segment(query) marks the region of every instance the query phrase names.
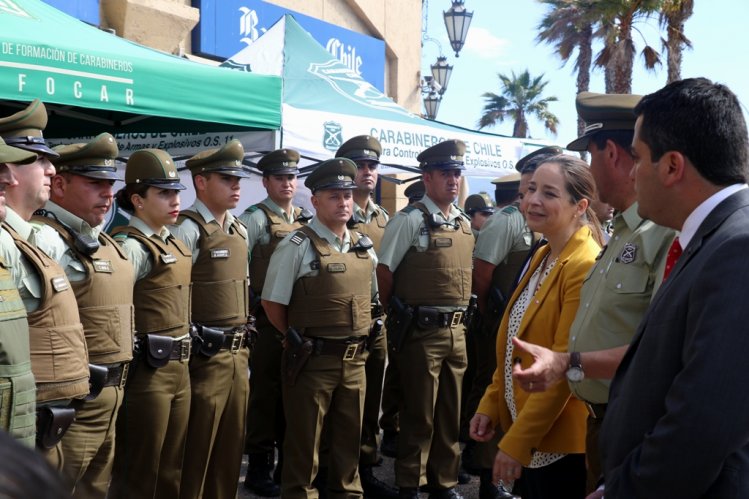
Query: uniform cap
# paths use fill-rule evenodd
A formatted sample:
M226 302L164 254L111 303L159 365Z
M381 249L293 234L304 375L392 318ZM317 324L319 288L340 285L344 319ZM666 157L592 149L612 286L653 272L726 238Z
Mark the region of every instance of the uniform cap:
M464 211L470 216L477 212L490 213L494 212L495 205L492 199L485 193L481 193L477 194L473 194L467 197L464 204Z
M422 170L435 169L456 169L465 170L463 158L465 154L466 146L463 141L453 139L441 142L425 150L416 157L419 162L419 166Z
M405 189L404 193L411 203L421 200L425 194L425 186L422 180L419 180L412 183Z
M14 147L6 145L4 141L0 137L0 164L8 163L21 164L28 164L36 161L37 157L35 153Z
M566 149L574 151L586 151L592 136L601 131L608 130L634 130L636 118L634 108L641 99L641 95L623 94L602 94L590 92L582 92L576 96L576 106L578 114L585 122L585 127L583 135L569 144Z
M496 189L510 190L514 187L516 190L519 186L521 175L519 172L513 172L498 178L492 180L491 183L494 184Z
M529 154L521 158L515 165L516 170L522 174L525 173L533 173L543 161L553 156L559 155L563 152L562 148L557 146L548 146L532 152Z
M378 139L368 135L359 135L348 140L342 144L336 153L336 157L344 157L356 161L370 161L379 162L379 158L382 152L382 148Z
M164 189L169 189L184 190L185 186L180 183L180 178L173 160L171 156L165 151L157 149L143 149L134 152L129 158L126 166L125 181L128 184L143 184L158 187Z
M78 143L56 146L53 150L58 153L60 157L51 159L58 173L67 172L87 177L108 180L123 180L116 172L115 160L118 153L118 146L113 136L108 133L102 133L88 143Z
M42 132L46 127L48 120L46 109L44 105L39 99L35 99L24 109L10 116L4 118L0 118L0 136L5 140L6 144L33 152L47 155L51 157L56 157L57 153L46 145Z
M250 178L249 174L242 164L244 157L244 148L239 140L234 139L222 147L203 151L195 155L186 161L186 165L193 175L209 173L220 173L242 178Z
M353 181L357 173L357 168L355 163L349 159L345 158L337 158L321 162L309 176L305 179L305 184L314 194L317 190L340 189L352 189L356 187Z
M257 168L261 170L264 175L276 175L291 174L296 175L298 172L298 163L301 155L295 150L289 148L275 150L264 155L257 164Z

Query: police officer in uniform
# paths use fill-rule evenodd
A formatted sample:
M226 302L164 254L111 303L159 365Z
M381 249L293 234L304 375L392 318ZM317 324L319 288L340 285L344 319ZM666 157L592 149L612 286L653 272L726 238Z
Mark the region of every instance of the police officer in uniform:
M382 303L390 305L389 316L404 320L403 310L410 310L414 316L406 329L398 332L406 336L399 340L394 329L389 327L389 340L401 344L395 357L401 376L403 399L400 414L401 435L396 463L396 481L402 497L416 497L418 487L428 480L432 490L431 497L442 499L460 497L454 488L457 482L460 453L458 441L459 435L461 384L466 365L464 319L471 292L471 272L474 241L469 219L452 204L458 195L465 145L462 141L449 140L428 148L417 157L423 172L426 194L421 201L402 210L391 219L383 238L381 260L377 270Z
M368 236L373 241L375 252L379 252L383 234L389 217L386 211L375 203L372 197L377 185L379 160L382 150L380 142L374 137L360 134L342 143L335 156L351 159L357 165L357 174L354 181L357 187L353 190L354 202L354 212L348 223L349 229ZM384 374L387 355L387 346L384 331L373 342L366 364L367 389L365 398L364 415L362 430L362 443L359 462L359 471L363 489L366 497L392 498L397 496L397 489L379 480L373 473L373 467L379 464L381 459L378 453L379 418ZM383 319L382 305L378 301L371 304L372 320Z
M370 326L370 304L376 299L377 287L375 276L376 257L369 238L348 230L346 224L352 215L353 205L352 191L357 168L351 160L338 158L322 162L304 183L313 193L312 202L317 212L310 224L295 231L281 242L272 256L262 296L263 307L269 319L279 331L286 331L284 361L283 401L287 425L284 443L284 463L282 479L282 496L289 499L306 498L315 493L312 483L318 471L318 454L323 423L329 433L331 452L328 459L327 491L330 497L361 497L362 493L358 471L362 418L366 385L365 366ZM296 363L304 351L309 355L303 364Z
M137 351L129 375L116 432L116 451L110 494L114 498L150 497L179 498L191 397L190 377L188 367L191 351L190 324L190 299L192 256L190 250L169 232L167 225L176 223L179 213L179 191L184 189L171 156L167 152L157 149L143 149L132 154L127 163L125 177L126 187L117 193L118 205L133 213L128 226L116 229L113 235L133 264L135 277L134 300Z
M251 206L238 217L247 226L250 268L250 289L252 297L252 311L255 316L258 335L251 359L250 396L247 415L247 435L244 447L248 455L248 465L244 486L257 495L271 497L280 495L280 469L282 465L281 452L285 426L281 393L281 361L283 332L277 330L270 322L260 304L260 298L271 256L279 242L291 232L305 225L313 217L309 210L293 206L293 199L296 194L299 153L291 149L279 149L264 155L257 164L263 175L263 185L267 192L267 197L259 203ZM279 448L279 464L273 474L275 448Z
M0 226L0 315L0 429L6 432L13 438L30 447L34 445L35 427L35 391L33 375L31 371L29 343L29 330L26 312L8 263L5 257L5 246L15 249L7 233ZM7 187L16 182L7 163L24 164L36 161L37 154L8 146L0 138L0 224L6 217L5 192Z
M63 455L60 441L76 415L71 402L89 394L89 367L83 327L80 320L75 294L61 266L45 252L50 250L49 243L60 237L52 228L35 226L29 223L34 211L44 206L49 198L49 181L56 171L50 159L58 156L45 142L42 132L47 123L46 108L36 99L28 107L9 117L0 119L0 134L7 143L38 154L36 162L24 165L10 164L11 170L18 182L6 189L6 217L3 227L11 237L16 249L4 241L2 246L28 314L31 365L36 383L37 445L54 468L62 471Z
M536 363L518 373L521 387L532 381L534 390L541 390L567 377L572 393L585 402L589 413L587 423L586 458L588 465L588 491L594 490L601 475L598 434L606 413L610 382L662 278L667 253L675 234L673 230L655 224L639 217L633 180L629 174L634 162L630 152L635 122L634 108L641 96L621 94L602 94L583 92L576 97L577 113L587 122L584 134L566 147L571 150L590 152L591 168L601 200L613 206L618 212L613 221L614 233L582 285L580 306L571 327L568 352L554 352L521 342L531 351L538 353L546 364Z
M76 418L61 442L65 459L63 472L76 497L86 498L105 497L108 489L115 449L115 427L132 354L133 336L133 268L116 242L103 231L104 220L113 203L113 182L121 179L116 172L114 161L119 149L112 135L103 133L90 142L59 146L54 149L60 156L53 160L57 173L51 180L51 198L32 221L50 226L60 235L59 244L54 245L50 254L64 269L75 293L85 334L91 372L91 394L87 399L74 401L72 405L76 410Z
M248 369L250 336L248 286L247 237L244 225L228 211L235 208L240 198L240 179L250 177L242 165L244 150L239 140L232 140L222 148L203 151L187 160L186 165L192 173L197 199L191 207L181 213L177 225L171 227L172 233L192 251L192 321L196 328L195 348L190 363L190 372L192 396L184 466L188 473L183 473L180 494L184 499L235 496L241 465L249 390Z
M477 194L473 194L467 197L464 203L464 210L471 220L471 226L476 237L478 233L491 215L495 212L495 205L493 200L484 192Z

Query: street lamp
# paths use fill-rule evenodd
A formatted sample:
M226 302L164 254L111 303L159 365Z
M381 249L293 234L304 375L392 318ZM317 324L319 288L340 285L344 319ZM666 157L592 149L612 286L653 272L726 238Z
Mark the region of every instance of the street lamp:
M425 117L430 120L434 120L436 118L441 101L441 95L434 91L433 91L425 95L423 99L425 110Z
M433 78L438 83L441 88L439 93L442 94L446 91L453 69L453 65L448 64L445 56L441 55L437 59L436 63L430 66Z
M464 0L452 0L452 5L450 9L443 14L449 40L456 56L459 57L459 52L464 45L468 30L473 16L473 12L467 12L464 5Z

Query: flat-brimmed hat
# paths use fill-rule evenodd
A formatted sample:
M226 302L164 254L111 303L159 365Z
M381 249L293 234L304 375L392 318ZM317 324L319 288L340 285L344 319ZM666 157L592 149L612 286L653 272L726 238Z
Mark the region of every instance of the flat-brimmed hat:
M305 185L314 193L319 190L342 189L355 189L354 179L357 174L357 169L356 165L352 160L345 158L337 158L321 162L309 176L305 180Z
M51 159L58 173L66 172L91 178L107 180L122 180L121 176L117 174L115 162L118 152L118 146L113 136L108 133L102 133L88 143L78 143L55 146L54 151L58 153L59 157Z
M272 151L264 155L257 163L257 167L264 175L287 175L289 174L298 175L298 164L300 159L300 155L298 151L287 148Z
M422 170L439 169L454 169L465 170L464 161L466 146L464 142L459 140L446 140L428 148L417 156L417 161L419 161L419 166Z
M219 173L236 177L245 178L249 178L250 174L242 163L244 156L244 148L239 140L234 139L222 147L202 151L187 160L185 164L193 175L212 173Z
M356 161L371 161L379 163L379 159L382 152L382 148L380 142L376 138L369 135L359 135L348 140L341 145L336 153L336 157L344 157Z
M625 94L604 94L589 92L582 92L576 96L576 106L578 114L585 122L585 128L582 136L567 145L567 149L573 151L586 151L590 140L596 133L607 130L623 130L627 131L634 130L636 119L634 108L641 99L641 95Z
M39 154L44 154L52 158L59 154L47 145L42 133L48 122L48 118L45 105L38 99L35 99L24 109L8 117L0 118L0 135L8 145L30 151Z
M183 190L187 187L180 183L180 178L173 160L171 156L165 151L158 149L143 149L135 152L129 158L126 166L125 181L128 184L142 184L167 189Z

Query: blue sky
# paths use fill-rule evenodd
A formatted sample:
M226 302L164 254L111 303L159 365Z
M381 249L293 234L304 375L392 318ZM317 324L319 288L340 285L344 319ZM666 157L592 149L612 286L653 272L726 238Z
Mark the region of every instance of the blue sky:
M509 74L513 71L518 74L527 68L533 76L543 73L548 81L546 93L560 99L549 108L561 119L557 137L546 132L542 124L534 120L529 123L532 136L565 145L576 137L576 116L574 102L576 91L576 77L572 62L562 67L551 46L535 42L536 28L548 6L532 0L501 1L497 0L465 0L465 7L474 14L466 45L456 59L447 39L441 12L450 8L450 0L428 0L428 35L438 40L454 71L437 116L438 121L474 128L483 107L482 93L489 91L499 93L498 73ZM694 48L685 52L682 67L682 77L704 76L727 85L738 95L749 120L749 55L744 38L749 28L749 2L745 0L696 0L694 14L686 24L685 31ZM666 80L665 66L653 73L640 69L642 63L638 56L633 82L633 93L647 94L663 86ZM639 26L634 40L638 51L643 45L643 37L651 45L660 47L660 32L655 18ZM428 41L423 44L422 74L430 74L429 67L439 55L437 44ZM604 92L603 74L596 70L591 77L591 91ZM485 130L511 136L513 124L507 121L503 124Z

